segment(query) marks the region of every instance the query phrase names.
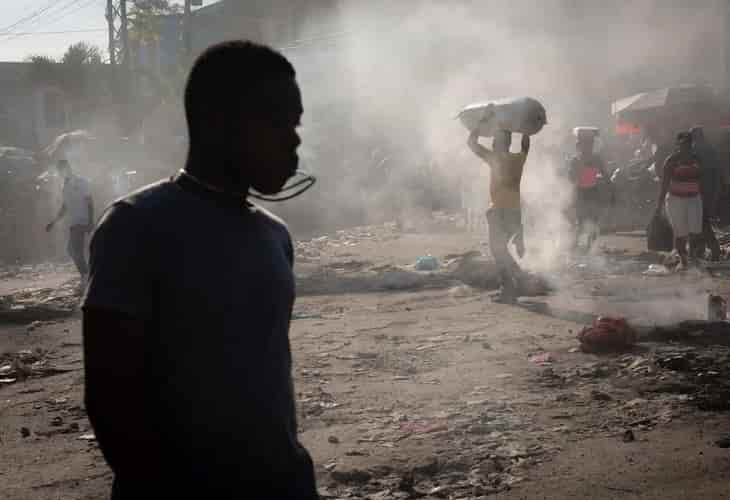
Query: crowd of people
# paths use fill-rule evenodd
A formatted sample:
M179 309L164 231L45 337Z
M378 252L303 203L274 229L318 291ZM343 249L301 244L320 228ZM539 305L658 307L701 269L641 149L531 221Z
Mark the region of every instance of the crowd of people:
M686 269L691 262L704 259L709 251L711 261L718 261L721 256L721 249L712 226L717 216L718 201L723 183L723 176L718 155L706 139L702 126L677 134L674 148L656 147L646 164L653 163L655 171L660 179L655 217L667 217L673 232L674 250L680 258L675 271ZM501 289L495 301L505 303L515 303L520 294L524 273L509 251L510 241L520 259L524 254L524 235L522 220L520 185L524 166L529 150L529 136L523 136L521 152L510 153L512 133L506 130L497 133L493 139L493 150L479 144L478 128L471 133L467 142L470 149L489 166L489 207L486 211L490 250L496 262ZM576 250L587 252L592 248L601 232L601 223L606 207L615 204L617 193L603 159L596 151L596 142L599 132L596 128L578 127L573 131L576 138L576 152L568 162L567 176L573 189L572 206ZM471 227L474 216L467 211L467 227Z

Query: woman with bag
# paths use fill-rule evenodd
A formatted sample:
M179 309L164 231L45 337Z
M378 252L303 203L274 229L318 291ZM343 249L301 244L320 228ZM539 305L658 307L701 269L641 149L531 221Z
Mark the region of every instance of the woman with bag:
M692 149L692 139L690 133L682 132L677 135L676 144L677 148L673 154L668 157L664 164L662 182L657 209L657 215L663 215L665 209L673 229L674 237L674 246L680 257L680 262L676 270L686 269L688 262L688 240L693 240L702 233L703 206L702 199L702 169L700 161Z

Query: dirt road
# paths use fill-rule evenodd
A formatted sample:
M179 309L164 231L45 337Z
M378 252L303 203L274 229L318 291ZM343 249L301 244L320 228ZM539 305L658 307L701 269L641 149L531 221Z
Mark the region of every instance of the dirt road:
M596 314L622 314L643 323L702 318L706 289L730 294L730 281L698 272L680 276L643 277L650 257L640 255L641 242L635 237L605 239L598 255L568 263L550 276L557 289L549 295L524 299L518 307L492 304L489 291L465 285L463 281L490 284L459 256L480 246L477 238L451 231L401 235L390 226L352 230L298 244L299 295L291 331L302 439L315 458L322 496L327 498L672 499L727 498L730 451L715 443L730 434L730 421L721 404L698 409L713 381L700 383L698 378L724 376L730 354L724 345L703 346L648 342L627 353L599 356L577 353L576 333ZM0 410L0 492L7 499L104 498L112 478L94 442L82 403L83 379L79 317L49 318L40 323L0 323ZM426 252L440 258L441 269L421 273L408 266ZM21 358L28 378L14 381L2 371ZM39 278L18 272L8 293L18 293L19 283L38 287ZM42 279L52 287L71 277L63 271Z

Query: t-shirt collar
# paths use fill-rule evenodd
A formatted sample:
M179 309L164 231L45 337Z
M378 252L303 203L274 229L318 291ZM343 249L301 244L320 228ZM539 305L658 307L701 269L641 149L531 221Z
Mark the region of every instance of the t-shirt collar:
M225 206L231 206L251 208L253 207L246 198L246 196L239 193L235 194L226 191L210 184L189 173L185 169L181 169L174 180L179 186L185 190L196 194L204 198L213 200Z

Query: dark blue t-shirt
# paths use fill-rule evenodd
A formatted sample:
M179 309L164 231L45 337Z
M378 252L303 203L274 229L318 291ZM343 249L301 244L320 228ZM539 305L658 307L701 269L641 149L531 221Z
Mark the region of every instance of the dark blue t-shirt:
M288 331L295 294L292 243L285 223L263 209L209 190L183 174L179 179L156 183L112 204L103 217L92 239L90 280L83 306L119 311L143 320L148 338L146 373L146 411L150 424L162 437L164 457L179 471L183 482L224 484L226 489L268 490L273 497L313 498L316 492L312 461L298 441Z

